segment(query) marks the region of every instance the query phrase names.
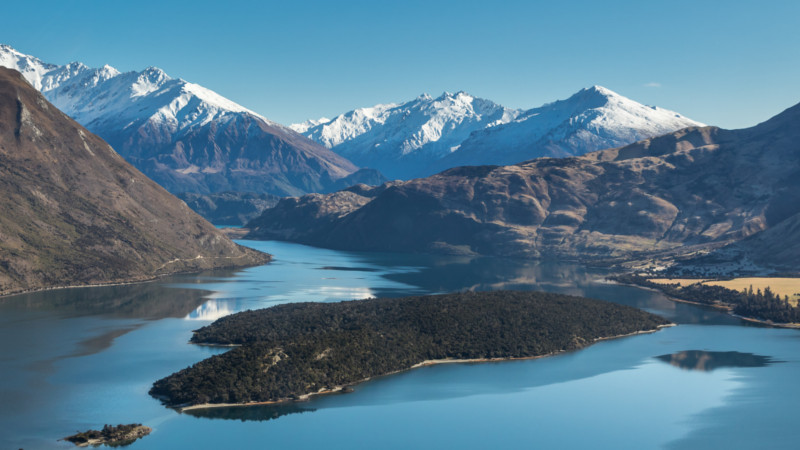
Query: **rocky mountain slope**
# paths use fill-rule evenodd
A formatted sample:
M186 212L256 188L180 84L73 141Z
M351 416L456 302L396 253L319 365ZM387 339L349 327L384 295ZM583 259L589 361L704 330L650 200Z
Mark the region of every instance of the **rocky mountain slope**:
M509 166L479 166L455 168L427 178L388 184L373 188L361 186L326 196L313 196L284 200L250 223L252 237L285 239L333 248L400 251L404 250L466 252L527 257L551 256L571 259L622 260L655 255L679 254L726 245L770 229L777 230L800 210L800 104L761 124L744 130L724 130L713 127L692 127L623 147L562 159L545 158Z
M0 294L62 286L145 280L164 274L213 268L253 265L268 261L267 255L236 245L177 199L126 162L105 142L68 117L51 104L16 71L0 68L0 213Z
M602 87L595 86L581 91L569 98L525 111L511 110L487 100L475 98L463 92L452 94L446 93L435 99L425 95L406 103L381 105L354 110L332 119L324 119L291 126L296 130L360 165L376 168L391 178L408 179L418 176L427 176L449 168L466 165L511 164L543 156L574 156L601 149L616 147L690 126L704 125L674 112L655 107L645 106Z
M214 193L229 190L290 195L324 191L337 181L357 171L357 167L349 161L286 127L273 122L199 85L172 78L158 68L150 67L140 72L121 73L112 67L91 68L77 62L61 66L45 63L32 56L23 54L6 45L0 45L0 65L18 70L58 108L112 145L122 156L151 178L173 193L184 192Z

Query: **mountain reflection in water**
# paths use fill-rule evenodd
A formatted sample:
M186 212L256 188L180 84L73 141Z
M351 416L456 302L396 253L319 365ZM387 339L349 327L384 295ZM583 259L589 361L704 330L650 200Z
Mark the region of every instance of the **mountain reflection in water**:
M656 358L676 367L686 370L712 371L716 369L730 367L763 367L779 361L774 361L771 357L733 351L723 352L719 352L695 350L688 350L675 353L658 356Z

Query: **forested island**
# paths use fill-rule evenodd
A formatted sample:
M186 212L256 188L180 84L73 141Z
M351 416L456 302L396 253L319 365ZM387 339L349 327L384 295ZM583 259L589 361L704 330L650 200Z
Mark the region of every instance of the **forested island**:
M227 353L216 355L154 383L149 393L173 408L201 405L263 403L302 400L313 394L335 391L370 378L412 368L423 364L451 360L471 360L478 361L536 357L583 348L601 339L653 331L670 323L665 319L631 307L587 298L540 292L498 291L494 292L470 292L390 299L386 298L330 303L292 303L228 316L196 331L191 341L199 344L240 345Z
M646 277L634 274L626 274L608 278L618 282L640 286L658 290L671 297L680 300L725 309L736 315L746 319L778 326L789 326L793 327L800 322L800 308L791 304L787 295L782 298L767 287L763 290L759 289L754 291L752 287L739 291L719 286L705 285L698 279L696 283L683 286L678 283L670 284L652 282Z

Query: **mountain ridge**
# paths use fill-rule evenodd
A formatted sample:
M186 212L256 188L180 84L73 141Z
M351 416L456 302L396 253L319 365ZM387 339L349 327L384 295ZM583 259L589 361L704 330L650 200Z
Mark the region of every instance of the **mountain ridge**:
M111 144L121 155L150 177L173 193L188 192L209 193L233 190L251 192L264 192L279 195L295 195L326 190L335 182L356 172L358 168L349 161L286 127L278 124L199 85L171 77L157 67L149 67L140 72L121 72L108 65L95 70L81 63L70 63L63 66L45 63L32 56L23 54L6 45L0 45L0 65L17 69L57 107Z
M472 96L462 91L454 93L446 92L435 98L425 93L412 100L401 103L378 104L372 107L359 108L308 128L312 122L292 126L298 130L306 129L303 134L362 166L376 168L389 177L407 178L416 174L430 161L438 159L453 151L472 132L495 124L509 121L516 117L518 111L503 107L490 101Z
M580 155L591 151L620 146L689 126L704 126L673 111L640 104L601 86L595 86L578 91L569 98L527 110L513 110L484 99L474 97L462 91L455 94L445 93L436 98L424 94L409 102L384 104L354 110L330 119L306 122L292 126L295 130L364 166L374 167L392 177L403 179L429 175L457 166L494 164L507 165L544 156L559 157Z

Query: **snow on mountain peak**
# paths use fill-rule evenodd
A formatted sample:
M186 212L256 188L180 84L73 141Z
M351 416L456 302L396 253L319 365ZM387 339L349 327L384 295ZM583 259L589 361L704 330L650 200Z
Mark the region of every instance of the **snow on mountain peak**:
M19 71L31 85L40 90L42 86L42 78L50 71L58 66L44 63L37 58L22 53L10 46L5 44L0 44L0 66L11 68Z
M61 65L46 64L33 57L20 53L8 46L0 46L0 64L19 70L56 107L104 139L122 156L155 181L172 192L216 192L226 190L269 192L281 195L297 195L338 187L340 181L358 170L351 162L283 127L270 121L205 87L169 76L161 68L149 67L141 71L121 72L108 65L94 69L80 63ZM360 181L378 180L382 177L371 173L357 175L351 180Z
M423 94L412 100L401 104L381 104L348 112L323 123L313 125L308 122L292 125L295 130L330 148L335 148L336 152L363 166L374 167L377 160L388 159L397 163L396 167L383 167L379 169L391 176L403 177L407 168L401 167L404 160L433 157L438 158L455 151L463 140L472 132L490 126L511 121L518 115L519 111L507 109L488 100L476 98L463 91L454 93L446 92L434 99L429 94Z
M593 85L592 87L583 89L585 91L590 91L595 92L602 95L609 96L618 96L620 95L611 90L599 85Z
M325 122L298 124L295 129L360 165L379 169L389 177L404 178L427 175L457 165L490 164L509 164L540 156L568 156L626 144L686 127L703 125L669 110L645 106L602 86L596 85L580 90L568 98L525 111L509 109L488 100L474 97L463 91L452 93L445 91L435 99L426 94L404 103L356 109Z
M131 97L137 97L146 96L160 89L165 83L172 79L163 71L155 67L149 67L138 74L135 81L131 86Z
M434 166L439 170L460 165L499 164L511 164L543 156L558 157L579 155L592 151L621 146L640 140L668 133L690 126L705 126L703 124L684 117L674 111L643 105L601 86L593 86L579 91L565 100L561 100L522 112L515 120L476 132L463 142L455 154Z
M201 125L233 113L245 113L263 120L273 126L284 128L202 86L171 77L159 67L150 66L139 72L122 72L107 64L100 68L91 68L79 62L72 62L62 66L44 63L32 56L24 54L5 44L0 44L0 65L20 71L26 79L60 109L86 126L100 120L106 122L117 119L122 127L148 120L158 123L169 123L176 127Z
M288 127L295 131L302 134L306 132L311 128L316 126L329 123L332 120L326 117L322 117L318 119L310 119L298 124L292 124Z

